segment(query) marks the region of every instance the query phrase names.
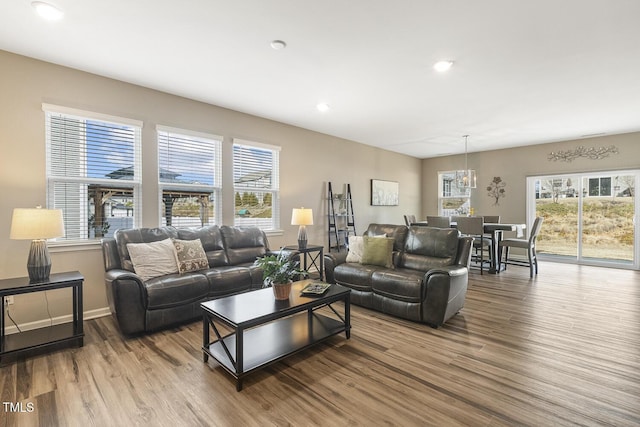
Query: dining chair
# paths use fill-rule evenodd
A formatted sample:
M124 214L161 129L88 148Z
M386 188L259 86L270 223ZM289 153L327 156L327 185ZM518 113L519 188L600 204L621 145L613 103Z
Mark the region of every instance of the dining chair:
M418 221L416 221L416 216L414 215L404 215L404 220L406 225L409 226L414 223Z
M500 219L501 219L500 215L484 215L483 218L485 223L500 223Z
M500 223L500 219L501 219L500 215L484 215L483 218L485 223ZM485 237L492 238L492 234L490 233L485 233ZM498 237L501 237L501 231L496 231Z
M447 216L428 216L426 217L428 226L432 227L443 228L450 228L451 226L451 217Z
M473 217L459 216L452 219L457 223L456 227L462 235L474 237L473 246L475 253L472 258L477 263L479 263L480 272L483 274L485 260L484 257L485 250L488 254L487 262L490 262L492 258L492 244L491 239L486 237L484 231L484 218L477 216Z
M537 217L530 231L529 238L527 239L510 238L501 240L499 244L502 253L504 251L504 261L499 258L498 271L500 271L503 263L505 265L505 271L507 264L525 266L529 266L530 270L530 277L533 278L534 273L538 275L538 263L536 249L536 241L544 219L543 217ZM512 247L526 249L527 251L527 260L509 258L509 249Z

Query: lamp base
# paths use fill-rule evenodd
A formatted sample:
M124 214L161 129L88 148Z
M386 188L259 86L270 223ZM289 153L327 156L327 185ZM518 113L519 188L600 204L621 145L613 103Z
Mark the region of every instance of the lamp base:
M298 233L298 245L299 249L305 249L307 246L307 234L305 225L300 225Z
M49 278L51 267L51 261L45 238L32 241L28 258L27 267L30 283L37 283L47 281Z

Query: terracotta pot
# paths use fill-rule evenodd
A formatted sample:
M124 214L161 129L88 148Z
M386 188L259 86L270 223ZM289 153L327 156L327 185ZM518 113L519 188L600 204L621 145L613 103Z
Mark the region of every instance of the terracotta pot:
M273 284L272 287L274 295L276 300L287 300L289 299L290 291L291 293L292 282L287 282L289 283L281 284Z

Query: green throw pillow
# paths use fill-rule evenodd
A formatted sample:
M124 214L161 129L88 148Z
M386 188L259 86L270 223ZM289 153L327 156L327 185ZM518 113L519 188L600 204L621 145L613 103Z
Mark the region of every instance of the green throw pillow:
M363 253L361 263L364 264L376 265L388 268L393 268L393 250L394 238L381 238L377 237L363 236Z

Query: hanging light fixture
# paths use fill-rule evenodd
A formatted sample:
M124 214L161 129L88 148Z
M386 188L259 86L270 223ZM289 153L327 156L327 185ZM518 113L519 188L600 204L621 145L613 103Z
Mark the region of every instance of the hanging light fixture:
M456 180L458 188L476 188L477 183L476 174L475 170L468 169L467 158L467 148L468 140L469 135L464 135L465 141L465 169L456 171Z

